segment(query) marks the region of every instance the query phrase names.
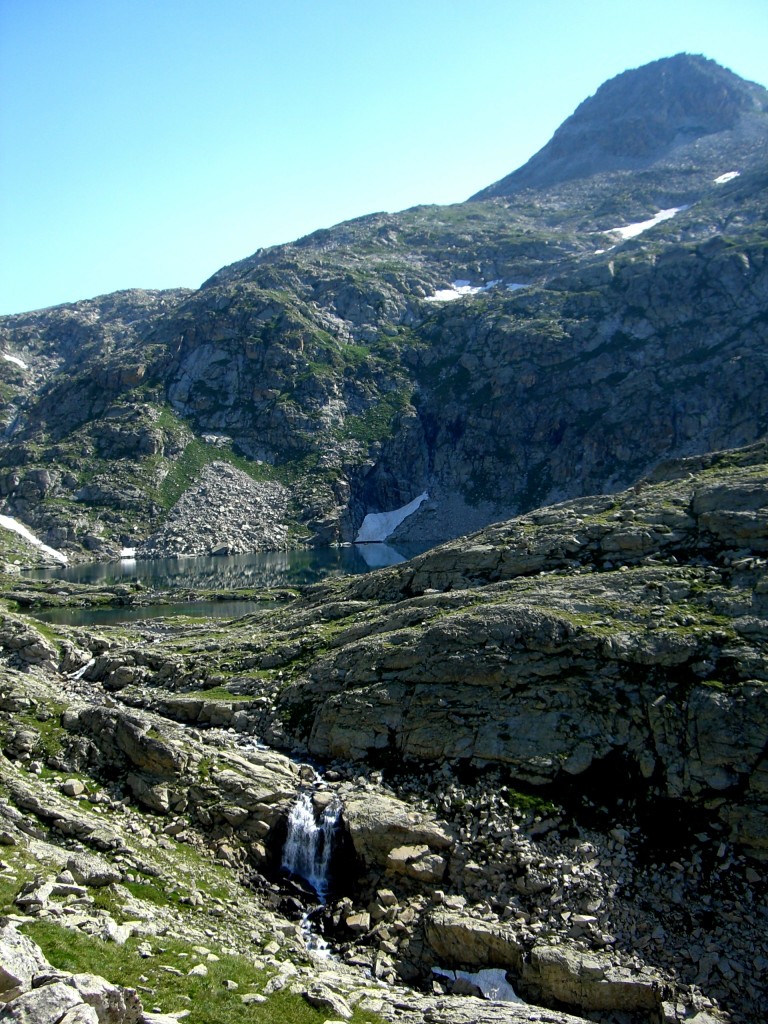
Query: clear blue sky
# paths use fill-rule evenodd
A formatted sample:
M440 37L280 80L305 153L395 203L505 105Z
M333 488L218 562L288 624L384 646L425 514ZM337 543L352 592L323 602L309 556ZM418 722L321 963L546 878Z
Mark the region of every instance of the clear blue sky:
M461 200L519 166L546 142L558 125L608 77L679 51L702 53L748 78L768 85L768 1L759 0L354 0L0 0L0 313L18 312L131 287L197 286L217 269L258 249L364 213Z

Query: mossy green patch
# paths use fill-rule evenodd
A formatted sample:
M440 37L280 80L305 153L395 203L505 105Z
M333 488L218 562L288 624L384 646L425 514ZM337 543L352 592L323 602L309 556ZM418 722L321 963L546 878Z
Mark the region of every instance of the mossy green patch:
M301 996L284 990L272 995L262 1004L242 1002L242 995L262 992L269 978L268 971L256 968L248 956L226 953L219 948L210 949L218 959L212 960L194 949L192 944L166 937L151 940L152 956L140 955L138 948L145 940L131 938L123 945L108 943L44 921L27 924L25 929L55 967L64 971L95 973L114 983L137 990L146 1008L157 1007L166 1014L188 1009L188 1024L231 1024L235 1021L245 1024L320 1024L328 1018L328 1012L314 1009ZM351 1024L380 1021L379 1016L357 1010ZM205 975L189 974L190 970L201 963L207 968Z
M60 723L60 717L65 708L64 704L54 703L36 713L32 712L18 712L14 717L15 726L27 727L37 732L39 736L39 742L37 754L47 759L55 757L61 753L64 739L66 734Z
M18 913L18 909L14 903L15 899L19 894L24 885L34 877L35 871L24 866L21 856L21 851L14 849L3 848L3 859L11 865L8 873L0 873L0 914Z
M339 436L368 444L386 439L392 434L395 420L409 405L412 397L411 390L405 388L382 396L362 413L347 417L343 427L336 430Z
M543 816L556 813L558 809L554 803L536 794L526 793L513 789L507 788L503 795L510 808Z

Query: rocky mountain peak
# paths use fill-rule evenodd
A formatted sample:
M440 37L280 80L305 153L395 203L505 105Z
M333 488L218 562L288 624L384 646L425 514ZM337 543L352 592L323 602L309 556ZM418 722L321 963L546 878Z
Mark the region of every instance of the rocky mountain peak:
M515 193L522 188L552 185L605 172L642 169L702 137L745 128L756 117L768 125L768 91L702 56L682 53L622 73L602 84L595 94L582 102L573 114L558 128L550 141L521 168L471 198L486 199Z

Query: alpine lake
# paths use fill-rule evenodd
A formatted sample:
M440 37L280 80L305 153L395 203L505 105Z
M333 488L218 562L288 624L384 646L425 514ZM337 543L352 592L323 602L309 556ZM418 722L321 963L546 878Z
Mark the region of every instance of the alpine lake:
M204 556L155 559L124 558L106 562L91 562L58 566L28 573L28 579L35 581L39 601L29 605L29 612L42 621L71 626L104 625L162 617L235 618L279 602L282 590L318 583L329 577L360 574L401 562L419 552L397 550L383 542L353 545L224 556Z

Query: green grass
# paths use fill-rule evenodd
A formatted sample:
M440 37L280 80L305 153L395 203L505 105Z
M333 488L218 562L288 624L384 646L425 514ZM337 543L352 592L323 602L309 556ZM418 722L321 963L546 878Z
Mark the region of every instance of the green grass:
M135 898L147 903L161 907L170 905L175 902L178 902L178 894L175 900L165 891L153 882L123 882L124 886Z
M22 852L19 847L14 848L0 847L0 859L11 865L14 877L10 878L0 877L0 914L18 913L18 909L14 904L15 899L25 884L33 879L35 873L34 869L23 867L21 861Z
M113 983L137 989L146 1010L157 1006L165 1013L189 1009L188 1024L317 1024L328 1019L329 1012L313 1009L302 997L284 990L270 996L265 1004L244 1005L239 997L250 992L261 992L269 977L268 972L255 967L248 956L225 954L211 944L206 946L220 958L215 962L194 951L191 944L163 936L147 939L131 938L123 946L102 941L45 921L36 921L24 928L56 968L67 971L97 973ZM379 1017L357 1010L351 1024L379 1021ZM198 963L204 963L208 970L207 977L190 976L187 972ZM144 958L138 952L138 945L150 941L153 956ZM227 981L236 983L237 989L231 991L225 986ZM180 976L161 968L168 967L181 971Z
M126 882L121 884L137 899L156 907L179 906L179 896L177 891L164 891L152 882ZM114 889L112 885L106 887L90 889L89 895L97 909L107 911L118 923L122 923L129 918L124 908L122 898ZM89 809L92 805L80 802L79 806L83 809Z

